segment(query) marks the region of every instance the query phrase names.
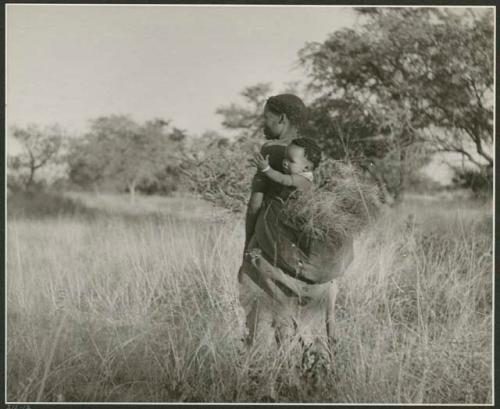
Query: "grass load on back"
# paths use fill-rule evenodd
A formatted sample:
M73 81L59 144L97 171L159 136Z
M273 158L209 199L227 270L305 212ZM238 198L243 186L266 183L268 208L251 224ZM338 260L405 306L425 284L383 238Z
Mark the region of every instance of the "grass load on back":
M378 188L365 180L354 166L343 162L328 159L321 162L314 172L314 187L306 191L296 191L289 199L284 210L288 222L314 239L323 240L335 240L341 242L347 237L351 237L362 230L377 217L381 206ZM250 192L251 179L255 173L248 164L248 159L255 147L252 143L244 144L240 142L213 143L204 149L203 157L195 158L184 158L183 171L188 177L189 183L195 192L214 205L239 213L245 210Z
M369 225L377 216L381 208L381 204L378 187L364 181L360 176L359 172L354 166L338 161L326 160L319 166L314 175L315 181L314 187L310 190L305 192L297 192L289 198L286 205L285 212L290 223L314 239L342 241L345 237L351 237Z

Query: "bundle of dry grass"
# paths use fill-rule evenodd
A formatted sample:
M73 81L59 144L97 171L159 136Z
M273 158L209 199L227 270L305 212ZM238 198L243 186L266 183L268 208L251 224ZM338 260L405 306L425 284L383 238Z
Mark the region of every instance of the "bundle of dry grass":
M296 226L313 238L321 240L329 239L342 241L344 238L352 236L364 228L375 219L381 208L379 189L375 186L364 181L357 170L351 165L337 161L327 160L319 167L315 175L315 187L308 192L297 192L287 202L286 209L287 217L290 223Z

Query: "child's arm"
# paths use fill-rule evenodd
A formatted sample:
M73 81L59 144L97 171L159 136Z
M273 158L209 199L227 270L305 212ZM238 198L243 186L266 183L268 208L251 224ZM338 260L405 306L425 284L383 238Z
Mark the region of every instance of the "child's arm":
M296 187L300 189L304 189L309 188L311 184L310 180L305 177L301 175L295 174L290 175L279 172L270 167L268 160L268 155L264 158L261 153L256 153L255 156L251 161L258 169L260 172L273 181L282 185L287 186L292 186Z

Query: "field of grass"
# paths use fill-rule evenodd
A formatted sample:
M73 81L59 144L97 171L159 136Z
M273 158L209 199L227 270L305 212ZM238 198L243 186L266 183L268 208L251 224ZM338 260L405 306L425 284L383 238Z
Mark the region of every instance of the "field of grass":
M237 275L244 237L242 216L215 213L193 199L153 199L131 206L117 198L81 198L87 207L94 201L95 212L32 217L17 212L7 220L7 400L11 402L56 401L79 402L171 402L175 401L256 402L268 393L269 380L277 378L276 390L278 402L492 403L492 205L411 201L382 216L375 226L355 239L355 259L341 282L337 305L337 339L334 362L318 387L296 379L289 367L291 352L277 352L272 344L260 343L247 350L241 341L243 318L238 301Z

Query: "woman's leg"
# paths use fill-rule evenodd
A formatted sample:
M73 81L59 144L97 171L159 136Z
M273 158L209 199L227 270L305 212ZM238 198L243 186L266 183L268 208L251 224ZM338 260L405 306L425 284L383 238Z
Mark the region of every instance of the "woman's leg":
M259 319L259 303L257 299L254 299L250 307L250 309L246 317L246 322L245 324L248 332L246 333L248 334L245 339L246 344L249 346L253 345L257 331L257 326Z
M338 280L334 279L331 283L328 292L326 306L326 329L329 343L334 344L335 342L335 308L336 300L338 292Z

